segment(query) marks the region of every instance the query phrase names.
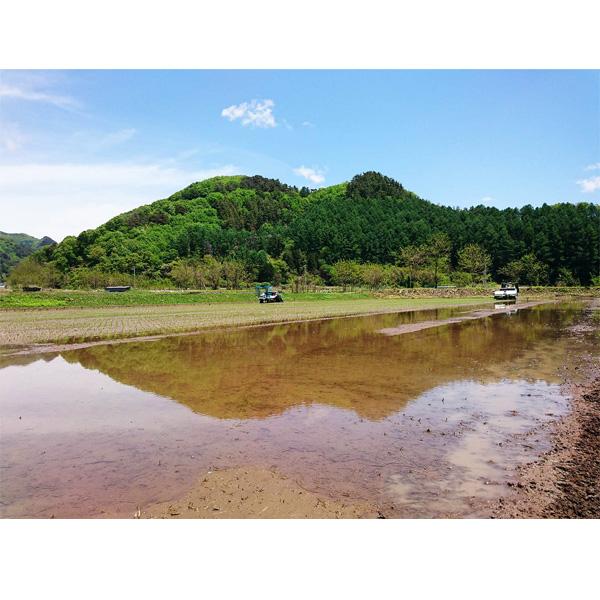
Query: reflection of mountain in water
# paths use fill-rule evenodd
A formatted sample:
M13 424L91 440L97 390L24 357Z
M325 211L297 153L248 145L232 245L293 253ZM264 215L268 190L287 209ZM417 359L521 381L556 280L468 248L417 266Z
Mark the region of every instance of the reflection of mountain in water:
M59 355L56 353L31 354L16 355L8 353L4 355L0 354L0 369L15 366L24 366L39 361L49 362ZM7 346L3 348L10 350Z
M62 353L65 359L102 372L122 383L171 398L186 405L196 412L220 418L252 418L277 414L296 405L315 402L351 409L365 418L379 419L401 409L412 398L435 386L461 379L472 379L484 382L506 378L519 366L519 377L545 378L561 360L563 344L559 340L559 329L574 320L575 309L557 311L542 308L436 328L411 334L387 337L375 332L379 329L414 320L415 314L401 314L303 323L165 339L153 342L100 346Z

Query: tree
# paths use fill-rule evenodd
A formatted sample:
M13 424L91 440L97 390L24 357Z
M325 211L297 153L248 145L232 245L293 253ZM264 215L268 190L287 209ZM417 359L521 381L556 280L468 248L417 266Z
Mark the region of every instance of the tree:
M393 265L386 265L386 284L393 287L397 287L406 286L407 272L406 268Z
M514 282L529 285L542 285L548 283L548 266L537 259L533 253L529 253L517 260L512 261L500 269L499 273Z
M11 271L8 277L8 281L11 286L36 285L41 287L60 288L64 281L64 276L54 264L43 264L38 261L35 255L26 258L17 264Z
M468 244L459 252L458 259L458 263L459 269L476 277L481 283L485 283L488 278L488 271L492 263L490 255L480 246L476 244Z
M185 260L178 260L171 265L170 276L173 281L178 287L186 289L193 287L193 280L192 271L189 264L189 261Z
M67 285L71 288L89 288L96 289L110 285L109 281L110 275L97 268L76 267L69 272Z
M250 279L259 281L286 280L273 261L283 259L293 274L320 274L323 266L343 261L388 265L396 261L405 265L408 285L439 285L447 264L468 269L477 279L487 274L497 279L510 265L532 281L563 281L567 269L576 280L587 286L600 272L600 205L589 203L544 205L501 210L483 206L460 210L433 204L404 189L400 183L375 171L355 176L350 182L316 190L302 190L265 177L217 177L192 184L169 197L116 216L99 227L57 244L33 250L41 263L55 266L66 278L85 286L89 280L84 271L72 279L71 274L78 269L96 269L115 278L136 269L138 280L158 281L178 259L193 259L201 263L201 256L212 255L216 261L242 261ZM0 232L0 276L4 276L26 254L28 241L8 240ZM484 270L452 252L475 244L486 248L492 263ZM426 246L426 262L396 255L399 248ZM216 268L210 285L219 287L222 273L217 277ZM528 254L538 261L530 273L528 266ZM440 249L435 242L445 239Z
M443 233L437 233L430 237L426 246L428 257L434 273L434 287L438 287L440 268L448 262L451 246L451 242L447 234Z
M303 272L305 273L294 275L291 279L292 288L295 293L311 291L314 291L318 285L322 285L322 281L320 277L312 274L306 271Z
M558 272L558 277L555 285L568 287L573 286L578 286L579 282L574 276L570 270L564 267L561 267Z
M233 289L239 289L241 285L247 278L247 274L244 265L244 263L238 260L225 260L222 264L222 273L228 288Z
M368 263L361 266L360 273L362 282L371 289L376 289L381 287L385 281L386 277L386 271L383 266L375 263Z
M355 261L344 260L346 261L339 261L332 265L331 270L332 280L335 285L341 285L344 292L348 286L352 287L360 282L360 265Z
M426 248L423 246L410 245L403 248L400 253L400 263L407 267L409 279L409 287L413 287L415 275L418 269L426 263Z
M204 270L204 266L202 262L196 259L181 259L174 262L171 266L170 277L178 286L186 289L191 288L204 288L206 285L206 278Z
M471 273L463 271L454 271L451 276L451 280L454 285L458 287L467 287L473 284L473 278Z
M64 272L71 268L76 267L81 262L81 258L78 254L78 244L77 239L73 236L67 236L56 248L53 253L53 259L55 264L58 269Z
M513 282L518 283L522 283L522 270L523 266L521 260L513 260L505 265L499 269L499 275Z
M222 263L212 256L208 255L203 258L203 271L207 281L211 288L217 290L221 282L222 268Z
M543 285L548 283L548 275L549 269L547 265L538 260L533 253L529 253L521 258L522 269L521 274L521 278L523 283L531 285Z
M286 262L286 261L280 258L276 258L268 257L273 270L273 282L276 286L287 282L289 275L289 267Z
M379 199L387 197L400 197L404 191L403 185L391 178L374 171L369 171L353 177L347 187L347 198Z

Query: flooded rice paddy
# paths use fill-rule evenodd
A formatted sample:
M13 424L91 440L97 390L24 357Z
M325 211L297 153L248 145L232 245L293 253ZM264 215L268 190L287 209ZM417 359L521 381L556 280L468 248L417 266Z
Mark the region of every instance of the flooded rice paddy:
M217 332L137 343L109 344L52 354L14 357L0 367L0 515L4 517L71 517L132 516L138 507L180 498L208 470L252 466L274 469L306 489L335 498L373 501L391 517L481 516L487 503L508 492L517 467L550 448L544 424L566 413L569 399L561 389L560 368L573 350L565 331L581 319L582 304L550 304L388 337L380 331L412 323L453 318L473 309L456 308L338 319Z

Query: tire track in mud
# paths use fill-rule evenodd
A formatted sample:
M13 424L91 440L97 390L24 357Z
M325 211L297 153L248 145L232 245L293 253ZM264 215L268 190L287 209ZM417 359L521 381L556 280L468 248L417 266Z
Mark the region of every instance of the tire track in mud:
M578 419L581 429L573 448L571 457L562 464L556 466L557 474L557 487L560 491L559 497L546 508L543 516L553 518L600 518L600 379L597 379L592 388L581 396L578 409Z

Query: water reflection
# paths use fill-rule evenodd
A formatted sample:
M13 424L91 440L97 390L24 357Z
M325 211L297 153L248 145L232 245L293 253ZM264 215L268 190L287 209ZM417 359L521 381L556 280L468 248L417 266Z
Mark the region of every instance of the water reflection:
M64 353L64 359L104 373L117 381L176 400L199 413L220 418L259 418L280 413L293 406L316 403L351 409L365 418L380 419L400 409L411 399L434 386L468 377L483 382L498 379L505 365L528 369L532 376L548 375L560 360L560 349L555 345L560 329L571 322L578 309L574 308L559 311L536 309L442 327L391 338L377 333L380 329L431 318L431 311L303 323L165 339L154 342L100 346ZM541 343L554 348L544 358L546 364L531 365L527 354ZM437 311L437 318L448 318L459 311Z
M373 500L399 516L471 515L469 499L493 496L518 462L533 458L543 447L544 439L498 444L509 436L518 435L563 412L567 404L558 384L557 369L570 349L563 330L581 317L578 305L546 306L388 338L378 330L432 318L432 311L294 324L166 339L153 342L108 345L15 361L0 371L0 516L131 516L137 506L179 498L208 468L253 465L272 467L311 490L335 496ZM465 309L437 311L440 320L453 316Z

